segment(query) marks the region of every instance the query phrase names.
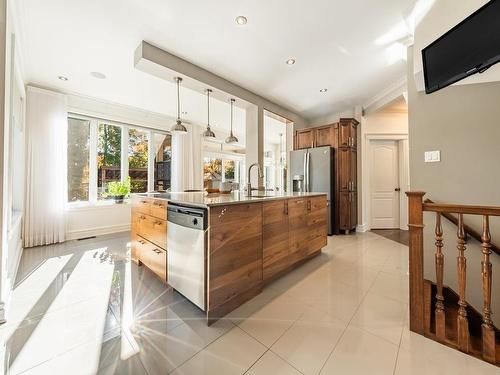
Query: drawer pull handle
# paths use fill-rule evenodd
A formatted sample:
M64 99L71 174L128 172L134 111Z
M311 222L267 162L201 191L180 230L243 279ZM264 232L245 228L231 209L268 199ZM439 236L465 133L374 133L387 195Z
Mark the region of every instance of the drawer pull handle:
M157 254L161 254L162 252L158 249L153 249L153 251Z
M155 224L158 225L162 225L162 222L160 221L156 221Z
M143 240L139 240L138 242L143 245L145 244L145 241Z
M149 202L142 200L144 201L141 201L142 204L146 204Z

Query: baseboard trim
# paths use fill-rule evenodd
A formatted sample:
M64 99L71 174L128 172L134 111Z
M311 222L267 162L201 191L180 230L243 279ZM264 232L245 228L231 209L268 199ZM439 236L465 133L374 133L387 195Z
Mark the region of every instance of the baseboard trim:
M366 232L370 230L370 229L368 225L369 224L360 224L356 227L356 231L359 232Z
M93 228L68 232L66 234L66 240L72 240L94 236L104 235L109 234L127 231L131 229L131 224L121 224L119 225L114 225L110 226Z

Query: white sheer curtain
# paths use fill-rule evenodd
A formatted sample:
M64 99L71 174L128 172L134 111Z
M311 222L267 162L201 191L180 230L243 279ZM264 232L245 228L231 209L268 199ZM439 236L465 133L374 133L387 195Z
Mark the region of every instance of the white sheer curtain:
M27 145L26 160L27 164L26 175L26 196L24 230L24 246L29 247L61 242L65 240L65 211L67 199L67 107L65 95L33 87L28 87L27 94L26 121Z
M174 192L181 192L187 189L194 190L203 190L202 153L202 140L201 135L204 129L198 125L186 125L188 132L186 135L172 134L172 143L171 190Z

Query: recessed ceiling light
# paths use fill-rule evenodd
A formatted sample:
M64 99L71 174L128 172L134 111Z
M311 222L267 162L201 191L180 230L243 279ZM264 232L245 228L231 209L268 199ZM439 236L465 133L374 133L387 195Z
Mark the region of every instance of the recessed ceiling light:
M318 90L322 93L326 92L329 90L325 88Z
M235 20L238 25L245 25L248 21L246 17L244 16L237 16Z
M105 79L106 77L106 75L100 72L92 72L89 74L95 78L100 79Z
M62 81L68 81L68 78L64 76L60 75L62 76L58 76L58 79Z
M291 58L287 60L286 59L286 64L289 65L294 65L296 61L295 59Z

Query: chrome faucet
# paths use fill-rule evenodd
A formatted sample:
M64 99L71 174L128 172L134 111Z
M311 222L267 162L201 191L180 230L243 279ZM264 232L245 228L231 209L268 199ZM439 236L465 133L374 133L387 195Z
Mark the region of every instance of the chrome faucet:
M252 167L257 166L258 168L258 172L259 178L263 178L264 176L262 170L262 169L259 163L254 163L250 165L248 169L247 182L247 195L250 196L251 196L252 189L251 182L251 173Z

